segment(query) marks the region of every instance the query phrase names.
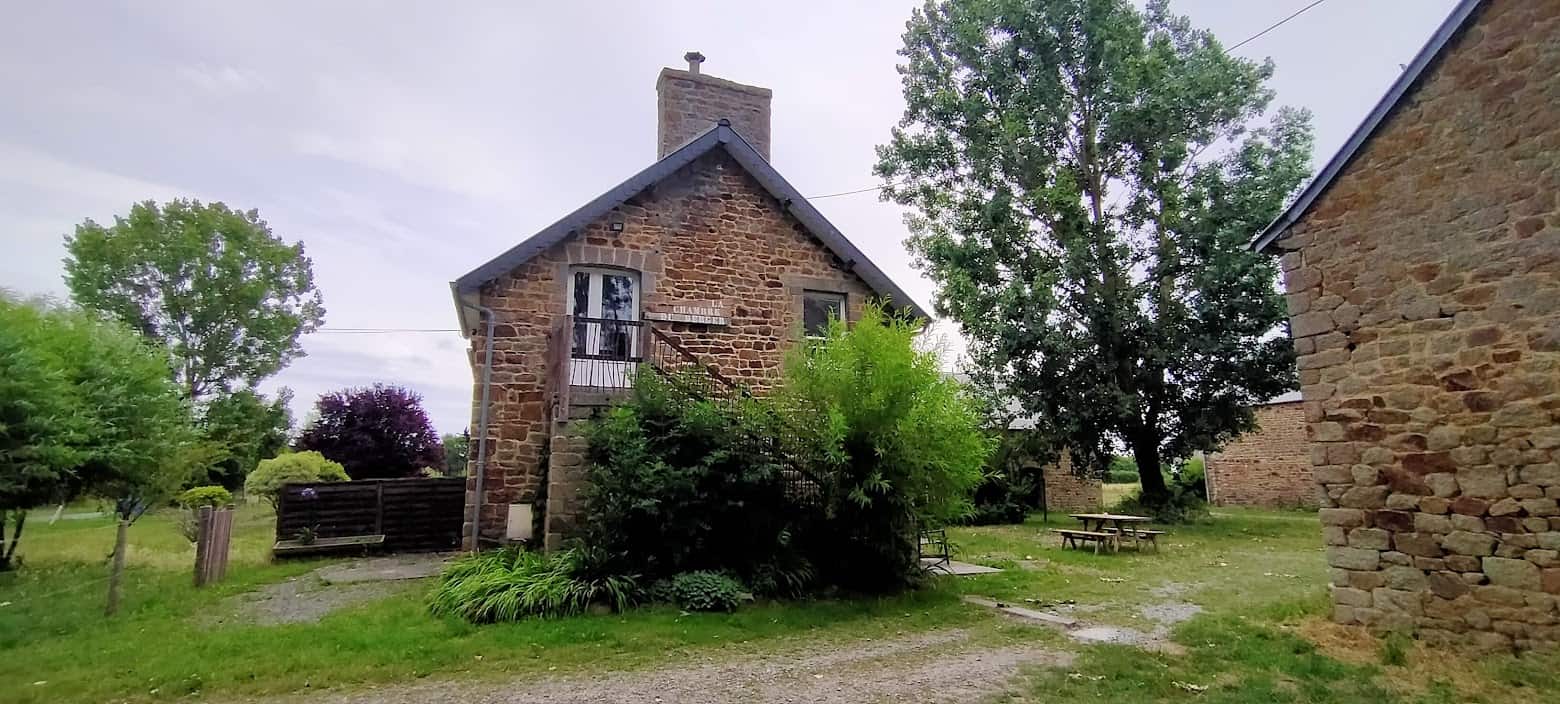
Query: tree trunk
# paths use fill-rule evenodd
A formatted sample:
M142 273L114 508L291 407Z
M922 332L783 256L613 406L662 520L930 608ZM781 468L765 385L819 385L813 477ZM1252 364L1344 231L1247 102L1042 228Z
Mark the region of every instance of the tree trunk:
M111 616L117 612L119 604L122 575L124 569L126 557L128 528L131 522L127 519L121 518L118 523L116 541L108 587L108 597L105 614Z
M1163 506L1169 499L1169 492L1162 473L1160 457L1157 440L1144 438L1133 438L1132 449L1134 460L1137 466L1141 485L1141 503L1146 506L1153 507Z

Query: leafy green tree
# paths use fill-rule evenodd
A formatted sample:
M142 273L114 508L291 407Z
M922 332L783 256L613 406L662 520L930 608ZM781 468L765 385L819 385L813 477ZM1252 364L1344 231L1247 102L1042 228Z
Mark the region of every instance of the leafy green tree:
M120 501L121 505L144 507L169 496L185 479L191 467L194 438L188 406L169 376L165 357L133 332L84 312L0 297L0 570L11 566L28 508L87 494ZM125 510L125 526L139 511ZM11 534L7 545L2 532L8 522Z
M350 481L349 477L342 465L326 458L317 451L286 452L276 457L261 461L255 470L248 475L245 482L245 493L263 498L275 506L283 486L288 483Z
M445 476L464 476L467 470L470 439L469 431L464 431L459 434L443 434L442 443L445 460Z
M198 425L204 438L222 449L222 457L208 468L206 477L193 479L199 483L215 484L231 490L242 486L245 478L261 460L273 458L286 449L293 420L289 408L292 392L284 387L275 399L269 399L253 390L245 389L213 398L203 406Z
M67 237L66 280L76 304L111 315L151 339L163 343L173 357L174 376L192 401L253 386L304 354L298 339L322 324L324 311L302 243L289 245L274 235L256 211L238 212L222 204L176 199L161 206L151 201L136 204L108 228L88 219Z
M980 404L942 370L936 352L916 345L921 323L889 313L876 304L867 306L853 327L832 319L823 341L796 347L787 355L784 380L776 396L801 435L816 441L817 476L830 529L824 531L831 559L820 560L820 572L837 575L851 587L873 589L898 587L917 573L916 526L938 525L964 517L971 509L971 493L982 480L984 465L995 444L984 430Z
M1245 251L1249 236L1271 221L1307 174L1312 141L1306 112L1282 109L1266 117L1273 65L1232 57L1209 32L1194 29L1156 0L1140 11L1126 0L935 0L914 12L905 32L901 71L907 111L878 156L885 197L912 208L910 249L938 285L937 310L961 324L977 382L1018 399L1054 452L1066 446L1079 470L1103 474L1117 447L1129 448L1140 471L1145 504L1169 499L1160 466L1216 446L1253 426L1249 405L1295 387L1292 351L1285 336L1273 334L1285 317L1272 262Z

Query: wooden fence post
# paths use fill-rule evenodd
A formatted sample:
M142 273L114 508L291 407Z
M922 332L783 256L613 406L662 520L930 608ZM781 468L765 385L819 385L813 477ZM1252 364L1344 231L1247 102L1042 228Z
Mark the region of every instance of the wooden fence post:
M199 587L221 581L224 577L228 559L233 511L229 506L219 509L211 507L200 507L198 515L194 580L195 586Z
M194 576L194 583L196 587L205 586L207 573L207 565L210 558L211 539L212 507L208 506L201 506L197 509L196 520L196 532Z

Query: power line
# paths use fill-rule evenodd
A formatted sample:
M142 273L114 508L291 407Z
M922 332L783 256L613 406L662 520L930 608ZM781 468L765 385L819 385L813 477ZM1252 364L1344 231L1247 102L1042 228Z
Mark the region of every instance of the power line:
M842 192L815 196L806 197L808 201L850 195L880 190L889 186L899 184L883 184L877 186L864 188Z
M1227 48L1226 52L1231 52L1263 36L1325 2L1327 0L1314 0L1314 1L1256 33ZM806 197L809 201L857 194L881 190L892 185L900 185L896 183L881 185L836 193Z
M1257 33L1231 46L1225 50L1231 52L1283 25L1326 1L1327 0L1314 0L1314 1Z

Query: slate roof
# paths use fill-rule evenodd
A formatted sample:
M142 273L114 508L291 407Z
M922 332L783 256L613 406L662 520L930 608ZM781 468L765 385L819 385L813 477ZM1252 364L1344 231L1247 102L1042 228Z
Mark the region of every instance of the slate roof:
M928 314L815 208L723 119L715 127L694 138L650 166L546 228L453 282L451 286L462 320L470 320L461 300L478 291L482 284L502 276L528 260L569 237L637 194L663 180L707 153L721 149L753 176L764 189L779 201L783 209L799 221L870 287L898 308L908 308L916 317L929 318Z
M1463 27L1468 24L1485 0L1462 0L1453 10L1341 148L1312 180L1293 203L1275 220L1253 238L1250 246L1254 251L1263 252L1307 212L1310 207L1331 184L1400 103L1404 97Z

